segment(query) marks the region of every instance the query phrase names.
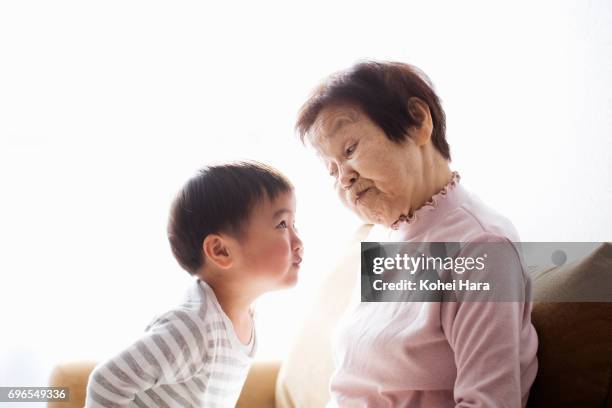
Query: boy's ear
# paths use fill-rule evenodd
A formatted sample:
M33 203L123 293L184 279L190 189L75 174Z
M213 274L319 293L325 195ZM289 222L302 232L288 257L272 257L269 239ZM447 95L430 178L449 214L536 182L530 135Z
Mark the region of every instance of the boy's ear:
M231 243L229 242L227 237L215 234L208 234L203 242L203 250L206 257L206 262L210 262L222 269L229 269L232 265L234 260L233 257L233 250L231 250Z

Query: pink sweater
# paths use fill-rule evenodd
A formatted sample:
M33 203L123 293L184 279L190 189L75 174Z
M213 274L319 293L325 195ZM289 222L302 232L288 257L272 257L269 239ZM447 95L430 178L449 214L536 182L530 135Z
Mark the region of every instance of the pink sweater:
M338 329L334 344L334 358L336 369L330 384L332 399L329 406L352 407L409 407L413 408L478 407L505 408L525 407L529 391L537 372L537 336L530 319L531 304L520 302L374 303L361 303L357 300L348 310ZM509 221L489 208L458 184L458 176L440 193L436 194L430 202L415 212L414 218L402 223L396 231L379 227L374 228L367 241L403 241L422 242L437 241L480 242L519 241L517 233ZM517 254L516 262L505 269L523 275L526 293L530 292L530 282L523 269Z

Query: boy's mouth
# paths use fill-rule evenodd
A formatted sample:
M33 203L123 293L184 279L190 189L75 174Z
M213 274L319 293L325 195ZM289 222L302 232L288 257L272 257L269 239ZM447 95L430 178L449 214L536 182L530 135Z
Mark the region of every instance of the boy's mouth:
M301 258L297 258L293 263L294 266L299 267L301 262L302 262L302 259Z

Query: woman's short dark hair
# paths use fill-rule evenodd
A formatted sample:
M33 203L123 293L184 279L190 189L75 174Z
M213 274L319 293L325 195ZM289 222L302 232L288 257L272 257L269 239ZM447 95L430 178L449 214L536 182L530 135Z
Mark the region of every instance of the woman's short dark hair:
M183 186L172 203L168 222L167 231L172 253L182 268L194 275L206 263L202 245L206 236L213 233L227 233L240 238L255 206L264 199L265 193L270 201L282 193L293 190L293 186L287 178L274 168L257 162L238 162L227 164L204 167Z
M350 68L331 75L318 86L300 110L296 124L296 129L302 141L323 109L328 107L348 105L359 109L381 128L389 139L395 142L403 141L407 136L408 127L421 125L420 120L413 115L408 107L410 98L417 97L426 103L430 110L433 124L432 143L445 159L450 160L450 152L445 133L446 124L445 115L438 97L434 91L432 83L424 73L414 66L405 63L368 61L358 63Z

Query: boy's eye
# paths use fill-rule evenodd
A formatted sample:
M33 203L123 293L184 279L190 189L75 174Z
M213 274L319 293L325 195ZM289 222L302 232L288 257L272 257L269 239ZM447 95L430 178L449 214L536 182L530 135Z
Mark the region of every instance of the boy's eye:
M287 224L284 220L280 222L277 226L277 228L281 228L282 229L287 228Z
M355 151L357 146L357 143L354 143L345 150L345 155L347 158L351 156Z
M295 230L297 233L298 229L295 223L293 225L294 232Z

